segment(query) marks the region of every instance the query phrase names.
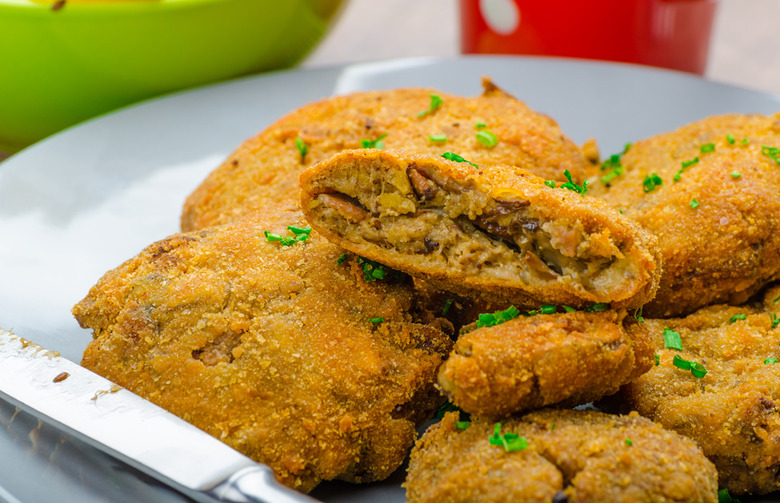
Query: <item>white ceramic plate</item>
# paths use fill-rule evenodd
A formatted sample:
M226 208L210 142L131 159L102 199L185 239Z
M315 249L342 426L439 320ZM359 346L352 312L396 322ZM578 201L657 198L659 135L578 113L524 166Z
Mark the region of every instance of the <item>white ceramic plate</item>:
M76 323L69 312L103 273L138 253L145 246L177 231L181 206L187 194L239 144L294 108L331 95L353 91L415 86L433 87L454 94L479 95L481 76L487 76L533 108L552 116L577 143L596 137L604 156L622 150L623 143L672 129L707 116L725 113L774 113L780 110L780 97L710 82L687 74L638 66L557 59L508 57L463 57L452 59L410 59L332 68L272 73L188 91L139 104L66 130L0 163L0 326L77 361L91 336ZM30 458L27 442L7 427L0 430L0 499L14 497L21 501L40 501L40 487L31 478L33 467L12 462L12 451ZM403 502L400 477L371 488L326 483L316 494L327 501ZM178 501L174 496L133 474L120 479L126 496L111 496L113 502L139 493L145 501ZM53 500L65 501L63 494L73 494L73 501L89 501L87 494L97 494L98 488L72 479L92 470L88 454L80 475L61 476L64 486ZM118 484L104 483L108 495ZM779 497L752 501L780 501Z

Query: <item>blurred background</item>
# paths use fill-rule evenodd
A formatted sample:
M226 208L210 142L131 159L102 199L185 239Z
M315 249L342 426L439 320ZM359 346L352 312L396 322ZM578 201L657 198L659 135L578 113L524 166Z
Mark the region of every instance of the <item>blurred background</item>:
M402 57L430 56L451 57L460 53L458 0L396 0L385 2L373 0L350 0L337 23L322 43L304 62L303 67L356 62ZM719 0L711 41L709 61L704 76L709 79L771 93L780 94L780 36L777 31L777 21L780 17L780 0Z
M334 21L319 44L298 63L299 67L307 68L410 57L455 57L463 51L459 5L471 1L475 5L506 3L510 0L395 0L384 2L373 0L347 0L335 16ZM709 58L701 73L707 79L780 95L780 38L777 34L777 21L780 17L780 0L718 0L718 6L711 32ZM329 19L338 2L333 0L318 0L310 4L321 10L316 16ZM17 127L8 113L6 118L0 105L0 133ZM712 0L660 0L671 5L689 3L712 4ZM4 147L0 140L0 161L8 156L15 147ZM55 92L38 92L47 99L66 101ZM7 105L17 93L12 89L3 92ZM93 96L80 97L84 104L92 104ZM250 25L245 38L260 30ZM68 9L77 10L76 0L69 0ZM28 0L0 0L17 4ZM0 13L0 21L10 22L4 14ZM233 37L223 37L218 40L238 39L235 32ZM41 71L31 63L29 71ZM296 25L302 25L304 20L299 17ZM33 80L40 82L46 79L39 77ZM188 85L200 85L194 81Z

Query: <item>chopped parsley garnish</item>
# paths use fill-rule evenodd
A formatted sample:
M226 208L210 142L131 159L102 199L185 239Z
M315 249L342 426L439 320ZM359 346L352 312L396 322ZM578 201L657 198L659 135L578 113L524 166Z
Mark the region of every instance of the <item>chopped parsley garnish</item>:
M383 139L387 137L387 134L384 134L373 140L367 139L361 140L362 148L368 148L383 149L384 146Z
M475 123L475 129L479 130L480 129L485 128L487 127L486 123L479 121Z
M743 138L740 142L740 144L745 145L746 145L750 142L749 141L747 138Z
M632 143L626 143L622 152L618 154L611 155L607 160L603 162L600 169L603 171L609 170L609 172L600 178L601 182L605 184L610 182L618 176L624 173L624 169L622 166L622 157L629 149Z
M291 225L288 225L287 228L289 230L296 236L303 235L309 235L311 232L311 227L307 227L303 228Z
M436 411L434 416L437 420L441 420L447 412L457 412L462 414L464 412L460 408L451 403L452 402L447 401L438 407Z
M556 188L556 182L553 180L545 180L544 184L552 188Z
M773 147L767 146L761 146L761 153L766 156L773 160L778 164L780 164L780 148Z
M510 306L509 308L491 313L487 313L479 314L477 322L477 328L495 326L520 316L520 311L514 306Z
M735 137L730 133L728 133L726 137L728 143L733 145L735 142Z
M370 321L371 323L376 324L382 323L385 321L384 317L379 317L375 318L372 318Z
M476 134L476 139L483 145L489 148L496 146L498 142L498 139L495 134L485 129L480 129Z
M340 255L337 260L337 265L342 265L346 262L348 258L348 254L346 253L344 253Z
M467 429L470 427L471 423L470 421L458 421L454 423L454 424L457 429L462 431Z
M780 296L779 296L773 300L773 303L778 303L776 302L780 301Z
M447 141L447 137L443 134L438 134L440 135L429 135L429 141L439 143L443 143Z
M746 316L748 315L740 313L742 314L737 314L729 318L729 323L732 324L739 320L744 320L748 317Z
M442 105L443 99L438 95L434 94L430 94L430 105L428 109L420 112L416 116L421 117L432 113Z
M629 446L633 446L633 441L630 439L626 438L624 441L625 445Z
M656 354L654 356L655 362L655 366L659 366L660 364L660 355Z
M731 172L730 175L732 178L737 179L741 177L741 174L739 172L733 171L735 172Z
M564 188L575 192L584 195L588 190L588 186L587 188L588 180L583 181L582 187L573 182L572 176L569 170L565 170L564 175L568 181L561 184L559 188Z
M523 450L528 447L527 439L526 438L515 433L508 432L503 434L500 433L502 423L500 422L495 425L493 434L489 438L490 445L498 445L503 446L505 451L508 452Z
M718 490L718 503L741 503L740 500L731 496L727 488Z
M763 363L768 365L769 364L774 364L778 363L778 361L777 359L773 357L768 357L770 358L766 358Z
M599 312L604 311L609 308L609 304L607 303L597 303L583 309L583 311L588 312Z
M673 176L673 180L676 182L680 180L683 173L687 168L698 163L700 158L698 156L688 161L683 161L681 164L681 169L677 171L675 175Z
M269 242L278 242L284 246L291 246L298 242L302 242L308 240L310 236L309 235L311 231L311 227L302 228L290 225L286 228L293 233L293 237L287 237L267 231L264 231L264 235Z
M442 311L442 316L446 316L451 306L453 301L449 300L445 302L445 304Z
M642 323L646 322L645 321L643 317L643 306L640 306L640 307L636 309L633 315L633 317L637 320Z
M778 317L776 313L771 313L770 317L771 323L771 328L776 328L780 322L780 317Z
M295 145L301 157L301 162L303 162L308 152L309 147L308 146L300 137L296 137L295 141Z
M702 364L698 362L686 360L678 355L675 355L673 359L673 364L674 366L683 370L689 370L694 377L699 378L703 378L708 372Z
M461 163L465 162L476 168L480 166L472 162L467 160L461 156L457 154L450 152L446 152L440 156L446 159L455 162Z
M540 307L539 312L542 314L552 314L556 313L557 309L554 305L544 305Z
M576 311L577 310L573 308L568 306L563 306L564 311L567 312L567 313Z
M654 174L646 175L646 176L643 182L643 192L648 193L663 185L662 180L658 174L652 173Z
M715 151L715 144L713 143L706 143L708 144L703 144L700 148L700 152L703 153L709 153Z
M694 198L690 201L689 205L691 208L696 209L700 204L696 198Z
M364 275L364 282L370 282L384 279L388 272L387 268L385 266L374 261L363 257L358 257L357 262L362 268Z
M674 349L679 351L683 351L681 339L679 332L672 330L668 328L664 328L663 336L664 342L664 347L668 349Z

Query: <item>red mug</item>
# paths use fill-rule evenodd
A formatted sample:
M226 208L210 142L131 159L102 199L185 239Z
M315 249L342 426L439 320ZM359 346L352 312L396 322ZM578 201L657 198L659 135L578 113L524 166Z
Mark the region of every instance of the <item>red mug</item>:
M468 54L521 54L559 56L637 63L703 74L706 67L711 33L717 4L715 0L460 0L462 52Z

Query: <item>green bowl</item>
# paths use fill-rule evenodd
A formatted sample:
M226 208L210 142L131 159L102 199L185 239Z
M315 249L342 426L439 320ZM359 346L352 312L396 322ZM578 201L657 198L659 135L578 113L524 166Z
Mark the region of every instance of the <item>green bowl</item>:
M0 0L0 146L0 150L15 151L75 123L132 102L173 91L252 73L287 67L299 62L321 39L340 6L342 0L236 0L68 1L59 9L52 7L54 0L39 4L28 0Z

